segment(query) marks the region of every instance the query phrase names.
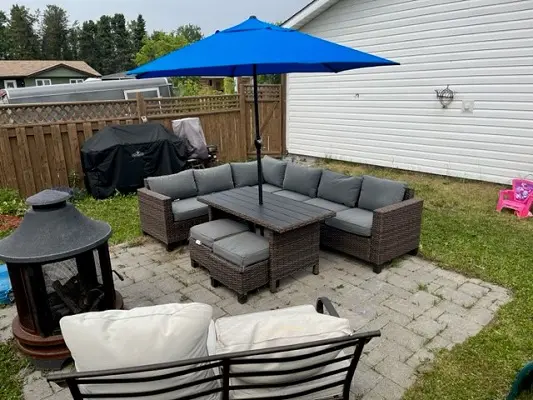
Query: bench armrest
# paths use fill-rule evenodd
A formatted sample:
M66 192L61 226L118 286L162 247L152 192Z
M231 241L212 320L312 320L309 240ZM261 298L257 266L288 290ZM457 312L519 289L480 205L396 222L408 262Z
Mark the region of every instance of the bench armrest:
M319 297L317 300L316 309L318 313L324 314L324 308L326 309L327 313L328 314L335 317L340 317L333 305L329 299L325 297Z
M137 190L139 196L146 196L152 198L161 202L172 202L171 198L167 196L150 190L146 188L141 188Z

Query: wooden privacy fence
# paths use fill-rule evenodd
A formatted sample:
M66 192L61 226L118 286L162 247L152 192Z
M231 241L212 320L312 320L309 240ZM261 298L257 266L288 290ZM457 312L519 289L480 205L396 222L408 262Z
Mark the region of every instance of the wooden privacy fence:
M24 196L28 196L46 188L69 185L73 176L83 177L79 150L87 139L107 125L140 123L145 118L151 122L159 122L171 130L172 120L187 117L200 117L207 144L217 144L221 161L243 160L256 153L253 142L253 99L251 86L240 86L239 94L195 97L144 99L141 95L135 100L66 103L12 105L0 106L0 186L16 189ZM260 85L260 122L265 154L278 156L284 153L284 105L281 85Z

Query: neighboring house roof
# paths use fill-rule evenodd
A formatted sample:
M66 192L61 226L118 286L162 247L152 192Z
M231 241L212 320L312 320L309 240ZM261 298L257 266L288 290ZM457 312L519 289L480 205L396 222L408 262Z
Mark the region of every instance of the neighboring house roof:
M335 4L341 0L313 0L303 8L287 19L282 25L284 27L296 29L300 28L312 20Z
M43 60L0 60L0 77L31 77L55 68L62 67L74 70L86 75L97 77L102 75L91 67L84 61L65 61Z
M102 76L102 80L109 80L128 79L135 79L136 76L134 75L127 75L127 71L123 71L118 73L110 74Z

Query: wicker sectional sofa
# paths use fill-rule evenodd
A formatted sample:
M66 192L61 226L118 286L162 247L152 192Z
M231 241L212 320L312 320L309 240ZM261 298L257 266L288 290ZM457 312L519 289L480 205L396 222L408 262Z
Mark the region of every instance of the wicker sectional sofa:
M329 171L278 160L265 156L263 160L263 190L291 199L304 202L336 212L336 216L327 220L321 226L320 239L321 245L350 255L371 263L375 272L380 273L383 264L407 253L416 254L419 246L423 200L414 198L414 190L407 187L406 183L367 176L348 176ZM139 205L142 231L165 243L168 248L188 238L190 227L208 221L208 209L206 205L197 201L195 196L246 186L256 186L258 182L256 162L227 164L204 170L189 170L168 176L148 178L145 182L145 188L139 189Z

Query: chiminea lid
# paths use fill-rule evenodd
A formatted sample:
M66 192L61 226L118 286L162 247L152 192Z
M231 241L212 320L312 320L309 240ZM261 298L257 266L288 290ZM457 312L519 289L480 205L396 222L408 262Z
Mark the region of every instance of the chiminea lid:
M16 263L41 263L58 260L74 256L97 247L107 241L111 235L111 226L103 221L97 221L87 217L80 212L68 201L70 194L54 190L45 190L28 198L26 202L31 207L26 213L19 227L8 237L0 241L0 259L7 262Z

